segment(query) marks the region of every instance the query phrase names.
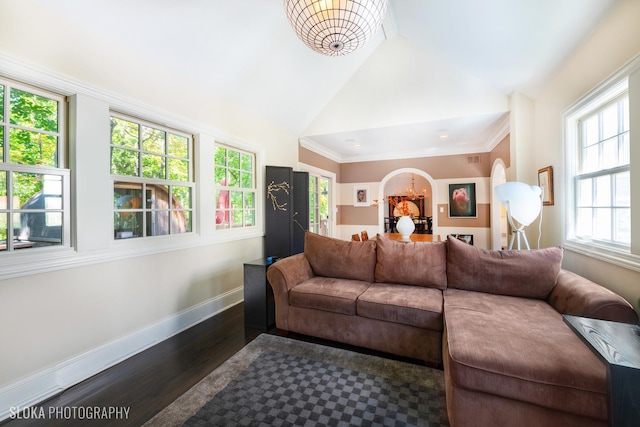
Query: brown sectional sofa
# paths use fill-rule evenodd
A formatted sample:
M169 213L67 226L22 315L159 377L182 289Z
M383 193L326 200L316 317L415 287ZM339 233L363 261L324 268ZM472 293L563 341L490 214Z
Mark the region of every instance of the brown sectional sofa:
M276 307L276 326L281 329L423 360L429 364L444 365L448 413L452 426L569 426L608 425L606 367L562 320L561 313L637 324L638 318L632 306L620 296L578 275L561 269L562 249L558 247L532 251L490 251L477 248L451 238L446 242L426 243L401 243L378 236L375 241L349 242L308 233L305 238L305 252L278 261L268 269L267 275L274 292Z

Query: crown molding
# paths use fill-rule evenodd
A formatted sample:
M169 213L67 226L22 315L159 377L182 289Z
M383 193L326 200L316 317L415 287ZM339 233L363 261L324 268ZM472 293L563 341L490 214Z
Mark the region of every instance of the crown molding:
M338 163L344 163L343 157L332 151L326 148L307 138L299 138L299 144L304 148L314 152L322 156L334 161Z
M510 113L507 113L497 126L492 135L490 136L486 151L492 151L510 132Z
M501 124L500 129L495 132L491 139L491 143L485 146L481 146L450 148L441 148L433 147L422 150L402 151L374 154L363 154L351 156L341 156L307 138L300 138L299 141L300 146L338 163L352 163L376 161L410 159L417 158L434 157L456 155L464 155L474 153L490 152L509 132L509 122L507 118L506 123L506 128Z

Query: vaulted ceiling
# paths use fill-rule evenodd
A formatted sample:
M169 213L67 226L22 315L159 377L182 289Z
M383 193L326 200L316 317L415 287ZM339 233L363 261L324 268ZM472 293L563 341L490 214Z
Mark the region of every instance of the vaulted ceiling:
M509 96L515 91L535 99L538 91L564 58L581 43L618 0L389 0L388 13L382 28L371 42L362 49L346 57L326 57L312 51L297 39L286 18L282 0L34 0L60 14L65 21L56 25L79 25L144 58L223 96L281 126L300 138L304 144L342 162L397 156L435 155L489 150L508 122Z

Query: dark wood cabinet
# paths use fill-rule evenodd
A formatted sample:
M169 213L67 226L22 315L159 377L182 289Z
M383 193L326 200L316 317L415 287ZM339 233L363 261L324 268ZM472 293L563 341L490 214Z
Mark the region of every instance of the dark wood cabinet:
M266 278L266 271L270 264L266 258L277 259L304 252L304 233L309 227L309 172L293 171L292 167L266 166L265 176L266 190L265 217L265 235L264 258L251 261L244 264L244 296L245 326L263 330L269 329L275 322L275 306L272 289Z
M265 227L265 257L283 258L304 251L304 231L309 228L309 176L308 172L293 171L292 167L266 166L265 180L266 184Z
M266 277L266 271L270 264L263 257L246 263L244 263L244 302L245 324L246 327L264 330L268 330L275 322L275 303L272 289Z

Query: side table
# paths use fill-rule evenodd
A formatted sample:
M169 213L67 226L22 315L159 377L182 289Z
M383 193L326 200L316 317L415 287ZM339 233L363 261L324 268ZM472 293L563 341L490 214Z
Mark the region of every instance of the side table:
M275 323L275 303L272 289L266 277L266 271L270 264L263 257L255 260L244 263L244 311L245 327L267 330Z
M607 375L609 391L609 416L611 425L615 427L626 426L640 426L640 326L635 325L574 316L563 315L564 320L590 347L604 362L607 367Z

